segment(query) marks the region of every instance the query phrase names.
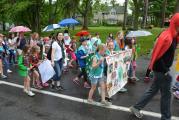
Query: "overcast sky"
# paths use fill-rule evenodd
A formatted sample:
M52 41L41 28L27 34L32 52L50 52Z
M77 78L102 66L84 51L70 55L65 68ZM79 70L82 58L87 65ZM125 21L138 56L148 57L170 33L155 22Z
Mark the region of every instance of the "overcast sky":
M116 0L116 2L121 4L122 6L125 0ZM101 1L106 2L107 1L108 3L112 0L103 0Z
M118 4L119 3L122 5L123 4L125 0L116 0ZM105 1L109 2L112 0L102 0L100 1L107 2ZM55 1L57 0L52 0ZM49 0L45 0L47 1Z

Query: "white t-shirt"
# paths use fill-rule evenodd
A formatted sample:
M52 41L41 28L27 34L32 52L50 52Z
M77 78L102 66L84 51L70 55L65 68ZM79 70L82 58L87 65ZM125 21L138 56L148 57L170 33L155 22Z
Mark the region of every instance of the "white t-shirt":
M11 50L14 50L16 46L15 42L16 44L16 39L8 39L8 44L12 44L13 45L9 45L9 49Z
M57 61L61 59L62 57L62 51L60 46L55 40L52 45L52 48L55 49L54 57L54 61Z
M70 45L71 39L70 38L66 40L64 40L65 45Z

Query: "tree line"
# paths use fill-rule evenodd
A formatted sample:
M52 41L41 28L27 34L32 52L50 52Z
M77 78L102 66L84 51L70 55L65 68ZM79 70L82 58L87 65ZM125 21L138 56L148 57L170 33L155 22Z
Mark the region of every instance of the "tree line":
M102 0L47 0L1 0L0 3L0 22L1 22L3 26L3 30L5 30L5 23L13 23L16 25L24 25L29 27L34 31L40 32L43 26L55 23L64 18L73 17L71 18L76 18L77 15L80 15L83 19L82 29L88 29L89 22L92 17L94 12L102 12L108 9L109 3L103 3ZM139 27L144 28L148 25L152 25L157 26L164 27L165 19L165 18L169 18L173 13L178 12L179 12L179 0L125 0L124 7L124 16L123 29L126 29L128 24L130 24L128 20L132 21L133 26L133 29L138 29ZM114 7L115 6L120 6L119 3L118 4L116 0L111 0L110 5ZM132 16L127 13L129 7L132 11Z

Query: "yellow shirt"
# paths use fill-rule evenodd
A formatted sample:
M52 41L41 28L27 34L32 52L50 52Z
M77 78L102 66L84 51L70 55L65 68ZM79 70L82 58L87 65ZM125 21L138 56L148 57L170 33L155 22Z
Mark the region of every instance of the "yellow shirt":
M178 53L177 60L176 67L176 71L179 72L179 55Z

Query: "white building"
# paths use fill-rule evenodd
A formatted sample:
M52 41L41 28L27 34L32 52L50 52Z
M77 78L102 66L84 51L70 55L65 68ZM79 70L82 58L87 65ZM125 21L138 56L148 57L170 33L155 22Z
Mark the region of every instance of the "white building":
M124 16L124 6L117 6L115 7L109 6L107 10L106 11L98 12L94 13L93 23L103 23L103 21L104 21L109 24L117 24L119 22L123 22Z

